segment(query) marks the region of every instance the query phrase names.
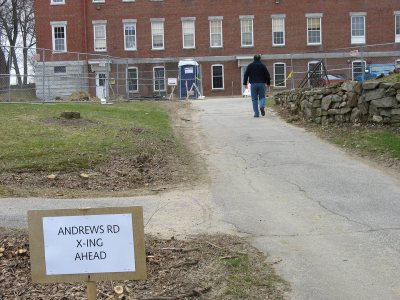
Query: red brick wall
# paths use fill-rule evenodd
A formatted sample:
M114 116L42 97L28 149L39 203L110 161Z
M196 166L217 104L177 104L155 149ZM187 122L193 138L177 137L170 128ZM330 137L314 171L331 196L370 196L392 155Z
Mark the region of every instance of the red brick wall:
M90 1L65 0L66 5L50 5L50 0L35 0L37 32L37 47L52 49L50 21L67 21L67 51L86 52L93 53L93 20L107 20L107 54L115 57L138 58L168 58L249 55L256 53L267 54L284 54L323 51L327 51L340 48L350 47L350 12L366 12L366 44L394 43L394 11L400 11L400 0L280 0L280 4L275 4L275 0L228 0L224 1L210 0L168 0L157 2L146 0L138 0L134 2L122 2L122 0L105 0L105 4L97 4ZM204 91L213 95L223 95L240 94L240 71L236 61L223 62L225 73L225 91L211 91L211 63L202 63L204 84ZM314 46L307 46L306 13L322 13L322 45ZM240 15L254 15L254 48L240 48ZM196 49L182 49L181 17L196 17L195 25L196 35ZM210 49L209 34L209 16L223 16L223 49ZM286 45L282 47L272 47L271 14L286 14L285 23L285 37ZM151 49L151 18L165 18L165 50L157 51ZM122 19L137 19L137 51L124 51L123 30ZM46 60L77 60L77 54L53 54L49 52L46 56ZM272 68L272 62L268 68Z

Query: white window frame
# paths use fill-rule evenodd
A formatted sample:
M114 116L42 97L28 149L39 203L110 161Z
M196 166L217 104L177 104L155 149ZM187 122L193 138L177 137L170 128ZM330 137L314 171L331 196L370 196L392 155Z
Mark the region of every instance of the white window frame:
M65 5L65 0L51 0L50 4L53 5Z
M215 17L209 17L209 23L210 43L210 48L222 48L223 46L223 17L221 16L217 16ZM219 36L219 41L217 44L213 45L213 36ZM213 24L217 24L219 26L215 27L220 31L218 32L213 32L213 28L214 28Z
M359 13L350 13L351 23L351 44L365 44L366 42L366 13L361 12ZM363 22L363 35L353 35L353 28L354 22L353 22L355 18L362 18Z
M182 41L183 49L195 49L195 22L196 18L194 17L183 17L181 18L182 26ZM185 36L189 36L192 35L193 37L193 45L185 45ZM193 26L193 32L190 32L190 30L188 30L192 28L185 27L185 24L192 24Z
M278 47L285 46L285 19L286 15L285 14L281 14L279 15L273 15L271 16L272 20L272 46L274 47ZM283 36L283 38L282 36L283 42L281 43L276 43L274 34L275 32L278 33L282 32ZM282 27L282 31L278 30L278 27ZM278 24L278 22L280 23L282 24Z
M151 19L151 30L152 46L152 50L164 50L165 48L165 30L164 25L165 19L163 18L153 18L155 19ZM162 45L160 46L155 46L154 43L154 38L157 34L158 35L162 36ZM162 28L161 27L161 32L155 32L155 26L156 24L160 24Z
M127 94L132 93L138 93L139 91L139 74L138 67L127 67L126 72L126 86ZM130 70L136 70L136 78L132 79L136 81L137 90L129 90L129 83L127 82L131 79L128 77L129 71Z
M400 11L396 11L394 12L395 22L395 43L400 43Z
M50 24L52 28L52 48L53 52L58 53L68 52L67 51L67 21L59 21L55 22L50 22ZM62 50L57 50L55 49L56 45L55 30L55 28L63 28L64 32L64 39L63 37L64 49Z
M124 50L127 51L136 51L137 49L137 25L136 27L137 20L135 19L126 19L124 20L123 21L124 42ZM135 34L134 35L134 47L127 47L127 37L132 37L132 35L127 36L126 34L126 30L128 26L133 26Z
M312 46L317 45L321 45L322 43L322 14L318 13L309 13L311 14L306 14L307 22L307 45ZM310 41L311 36L310 35L311 32L317 32L319 33L318 38L319 36L319 41L315 42L314 41ZM318 20L319 22L319 29L310 28L310 22L313 20Z
M153 91L156 92L165 92L166 90L166 78L165 67L163 66L154 66L153 69ZM163 89L161 89L157 90L156 87L156 69L162 69L164 70L163 85Z
M241 38L241 47L244 48L254 47L254 24L254 16L239 16L240 20ZM244 44L245 34L247 33L251 33L251 43L249 44ZM250 22L250 28L251 32L244 32L245 24L245 22Z
M105 3L105 0L92 0L92 3Z
M222 64L214 64L212 65L211 66L211 80L212 90L224 90L224 65ZM214 67L221 67L222 71L222 87L214 87Z
M107 21L105 20L94 20L93 22L92 20L93 30L93 37L94 45L93 43L94 51L97 52L106 52L107 50ZM100 28L101 26L104 30L104 38L99 39L98 37L96 40L96 32L97 28ZM105 47L104 48L100 48L96 47L96 41L104 39L104 43Z
M364 60L354 60L353 62L352 60L352 65L351 69L352 75L352 80L355 80L354 71L354 65L355 63L359 63L364 65L364 70L365 71L367 65L367 62ZM365 72L364 71L364 73L365 76ZM361 66L362 68L362 65Z
M276 62L273 64L274 78L274 87L279 88L286 88L286 63L282 62ZM277 76L276 70L276 66L278 65L283 65L283 74L279 74L279 75L283 75L283 84L281 85L277 85L277 81L276 74Z

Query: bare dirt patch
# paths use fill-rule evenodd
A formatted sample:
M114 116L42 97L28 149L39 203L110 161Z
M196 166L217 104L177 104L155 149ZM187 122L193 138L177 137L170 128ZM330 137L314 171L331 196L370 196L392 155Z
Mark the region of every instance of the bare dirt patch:
M147 271L148 277L145 281L98 282L97 287L97 299L145 299L150 300L199 299L285 299L288 290L287 284L276 276L270 264L265 263L265 258L262 254L238 237L227 235L203 235L189 238L185 241L173 238L166 240L158 239L152 236L146 236ZM30 262L29 243L26 232L0 228L0 299L57 299L70 300L86 299L86 286L80 283L32 284L30 274Z

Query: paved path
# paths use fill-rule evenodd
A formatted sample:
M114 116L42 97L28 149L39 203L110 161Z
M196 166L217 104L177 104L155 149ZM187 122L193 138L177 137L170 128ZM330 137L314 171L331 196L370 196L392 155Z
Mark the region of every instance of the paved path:
M204 131L209 148L208 159L212 176L212 199L224 214L224 220L235 226L237 230L248 235L253 244L263 251L270 253L270 261L282 261L276 265L279 271L293 286L293 299L400 299L400 184L391 176L351 158L333 146L322 141L303 130L282 122L268 111L266 118L252 118L250 99L220 99L194 103L201 111L200 124Z
M168 236L179 236L203 232L232 232L236 230L247 236L256 247L269 254L269 261L279 262L275 265L280 274L293 285L292 299L400 299L400 184L394 177L349 157L333 146L319 140L311 134L283 122L268 112L266 118L252 118L250 99L225 98L196 101L191 105L200 111L193 123L200 136L195 138L202 146L202 153L208 166L212 185L195 187L191 190L173 191L158 195L133 198L91 199L0 199L0 226L26 227L26 210L34 209L143 205L145 214L146 232Z

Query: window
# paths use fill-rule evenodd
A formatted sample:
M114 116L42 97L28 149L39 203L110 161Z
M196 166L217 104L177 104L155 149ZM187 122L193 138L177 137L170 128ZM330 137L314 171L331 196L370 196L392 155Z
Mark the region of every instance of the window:
M210 25L210 47L215 48L219 48L223 46L222 33L222 17L209 17Z
M155 50L163 50L164 48L164 19L152 19L151 22L152 43L152 49Z
M65 0L51 0L51 5L60 5L65 4Z
M183 48L186 49L194 49L195 47L195 18L182 18L182 30Z
M66 52L67 50L66 37L66 28L67 22L51 22L52 30L52 43L53 51L58 52Z
M106 21L93 21L94 27L94 51L107 51L106 32Z
M395 12L395 41L396 43L400 43L400 11L396 11L398 12Z
M352 80L363 80L363 75L365 75L366 63L365 61L360 61L353 61L352 64Z
M284 46L285 44L285 16L283 15L273 15L272 18L272 45L275 46Z
M124 49L127 50L136 50L136 20L123 20L124 26Z
M277 87L286 87L286 64L284 63L274 63L274 86Z
M126 81L127 91L129 93L133 93L138 92L138 68L134 67L131 67L127 68L127 83Z
M165 91L165 71L164 67L154 67L153 70L153 77L154 81L153 88L154 86L154 91L157 92Z
M307 20L307 45L320 45L321 43L321 20L322 14L306 14Z
M310 87L314 87L321 86L322 74L322 63L319 61L312 61L308 63L308 74L309 82L308 82Z
M66 73L66 66L55 66L54 69L54 73Z
M224 89L224 78L223 65L212 65L212 89Z
M244 47L250 47L254 46L253 39L253 21L254 17L252 16L242 16L240 17L241 29L241 46Z
M354 44L364 44L366 43L365 32L365 13L351 13L351 43Z
M92 0L93 3L105 3L105 0Z

